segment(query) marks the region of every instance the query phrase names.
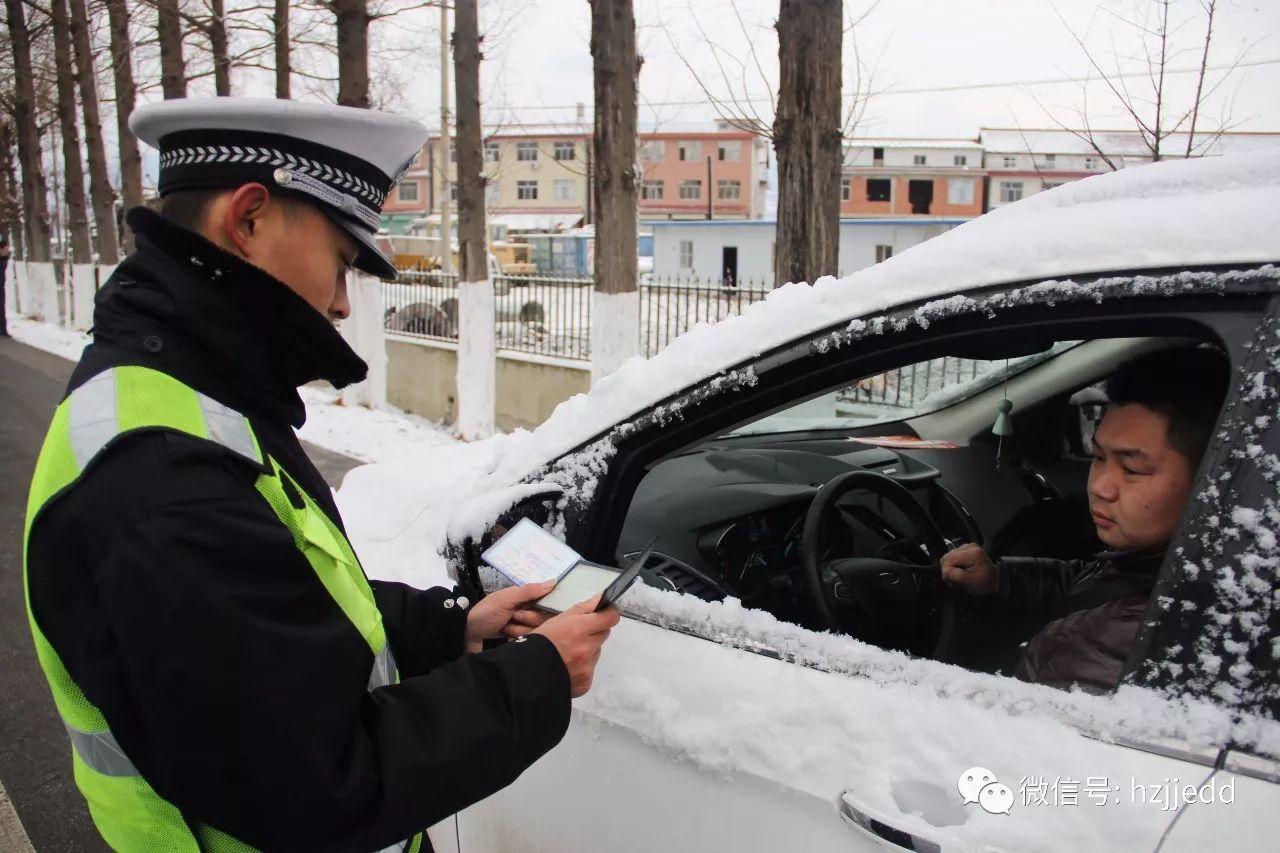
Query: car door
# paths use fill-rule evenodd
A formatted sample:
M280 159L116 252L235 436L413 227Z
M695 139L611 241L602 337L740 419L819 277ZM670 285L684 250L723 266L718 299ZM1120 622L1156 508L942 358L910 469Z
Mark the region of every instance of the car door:
M1280 681L1277 677L1277 630L1280 617L1276 596L1280 578L1280 425L1275 417L1280 391L1280 326L1275 305L1247 347L1249 357L1236 396L1236 411L1224 429L1216 463L1222 469L1202 498L1207 510L1202 519L1192 518L1184 559L1200 568L1198 591L1172 585L1162 592L1171 601L1192 602L1175 620L1162 620L1155 643L1197 649L1195 656L1168 656L1163 667L1148 674L1158 686L1172 665L1190 670L1181 676L1202 691L1210 685L1201 672L1207 666L1230 673L1229 689L1217 684L1218 693L1229 698L1239 719L1233 739L1217 757L1213 774L1199 788L1182 790L1180 800L1187 802L1160 849L1166 851L1256 848L1280 835L1280 707Z
M1176 817L1155 791L1174 779L1202 782L1209 777L1233 715L1210 695L1182 697L1176 680L1101 696L1064 692L878 649L847 638L805 630L729 600L710 603L637 586L626 598L626 617L607 644L592 692L576 702L566 740L507 789L459 815L460 850L867 850L951 850L1156 849ZM1003 288L933 315L925 305L852 324L849 329L881 329L872 339L845 336L834 348L827 338L799 341L788 354L768 353L751 368L758 381L725 396L697 389L615 433L616 450L601 470L590 471L587 501L576 508L571 496L557 504L564 515L546 522L590 558L610 559L617 543L627 498L655 455L644 452L644 437L662 433L654 448L716 434L725 424L825 390L837 381L918 360L949 333L1002 335L1002 323L1073 322L1082 331L1122 319L1126 310L1151 322L1152 304L1134 305L1124 284L1113 277L1103 289L1022 302ZM1189 325L1198 310L1223 310L1223 300L1210 305L1191 288L1160 306ZM1258 299L1252 297L1240 314L1256 324Z

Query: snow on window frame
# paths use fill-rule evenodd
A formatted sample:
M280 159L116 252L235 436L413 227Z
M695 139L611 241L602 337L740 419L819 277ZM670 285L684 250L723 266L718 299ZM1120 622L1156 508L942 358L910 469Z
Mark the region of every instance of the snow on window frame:
M636 587L622 601L627 616L706 640L826 671L884 679L905 660L916 666L911 672L963 673L980 679L980 691L1008 710L1028 712L1027 688L1040 698L1031 704L1104 739L1125 739L1123 729L1135 722L1116 710L1123 719L1099 723L1100 696L1023 684L1003 676L990 677L951 666L873 647L847 637L820 633L777 620L765 611L745 610L736 599L710 603L679 593ZM968 315L996 316L1000 311L1027 306L1190 295L1280 293L1280 266L1242 264L1230 269L1090 276L987 287L852 320L807 336L809 357L916 327L926 331L932 323ZM758 384L757 366L776 361L776 350L706 380L623 422L525 477L523 484L553 484L557 494L541 499L548 514L543 526L563 540L577 540L576 531L590 522L595 494L620 444L683 419L689 409ZM1143 702L1154 711L1172 707L1179 718L1204 724L1200 734L1219 746L1233 745L1280 757L1280 715L1275 712L1275 686L1233 688L1225 692L1203 682L1180 682L1179 660L1152 661L1165 680L1139 670L1112 694L1127 696L1124 707ZM1274 574L1280 561L1274 540L1258 522L1258 512L1280 527L1280 506L1272 499L1261 507L1246 507L1232 522L1240 541L1271 548L1263 555ZM1274 408L1280 393L1280 332L1273 317L1262 334L1270 335L1268 347L1254 341L1255 354L1264 352L1269 375L1264 382L1252 377L1254 402ZM1231 430L1274 431L1280 418L1256 415L1253 428L1239 421L1245 411L1220 430L1219 443ZM1225 628L1219 636L1235 658L1220 669L1235 678L1247 652ZM1268 484L1280 477L1280 458L1264 452L1239 458L1266 468ZM473 543L469 559L457 542L450 541L446 555L453 562L474 565L482 548ZM1162 721L1138 727L1142 737L1183 738L1187 732L1161 729ZM1259 696L1269 703L1251 713L1238 713L1223 704ZM489 589L504 583L495 571L464 577ZM1221 502L1211 493L1197 495L1197 513ZM968 695L975 690L973 679L960 678L954 691ZM1280 654L1280 633L1267 644L1272 661ZM515 506L497 518L510 523ZM805 343L802 337L779 349Z

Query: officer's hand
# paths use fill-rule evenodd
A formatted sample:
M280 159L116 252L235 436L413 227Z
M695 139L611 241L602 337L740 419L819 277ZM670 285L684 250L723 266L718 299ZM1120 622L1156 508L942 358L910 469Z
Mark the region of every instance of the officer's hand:
M599 600L597 596L551 618L531 633L544 635L554 644L566 667L570 678L571 696L575 698L582 696L590 689L603 644L620 618L619 610L611 606L599 613L593 612Z
M525 606L550 592L555 586L555 581L509 587L493 592L476 603L467 616L466 631L467 651L478 652L482 647L483 641L501 636L515 637L523 635L547 621L550 616Z
M944 555L941 560L941 574L944 581L960 587L975 596L983 596L995 594L999 588L998 570L984 550L976 544L967 544Z

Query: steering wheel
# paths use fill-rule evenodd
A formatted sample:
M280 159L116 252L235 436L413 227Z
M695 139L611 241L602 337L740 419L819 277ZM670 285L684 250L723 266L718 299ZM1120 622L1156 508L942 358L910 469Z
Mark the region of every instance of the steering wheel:
M937 634L931 658L944 661L949 653L956 620L956 599L951 589L941 582L938 562L949 548L933 520L903 485L888 476L860 469L833 478L817 492L805 516L800 544L803 580L812 611L825 628L871 642L886 635L885 609L919 611L922 602L936 598L940 607ZM921 536L931 562L924 564L901 563L879 558L822 559L829 536L828 521L839 500L856 489L876 494L900 510ZM851 614L850 618L840 618L842 613Z

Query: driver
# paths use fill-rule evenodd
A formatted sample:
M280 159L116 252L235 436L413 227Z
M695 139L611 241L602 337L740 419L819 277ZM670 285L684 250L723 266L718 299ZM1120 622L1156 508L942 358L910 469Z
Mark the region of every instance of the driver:
M1106 383L1109 407L1095 435L1087 495L1098 537L1109 549L1086 561L1007 557L994 561L979 545L968 544L946 554L941 561L942 578L974 596L988 597L1004 611L1050 620L1026 645L1013 674L1021 680L1065 688L1074 684L1095 693L1116 687L1144 615L1155 578L1187 504L1200 460L1212 434L1227 388L1229 369L1225 355L1214 348L1189 346L1149 353L1124 364Z

